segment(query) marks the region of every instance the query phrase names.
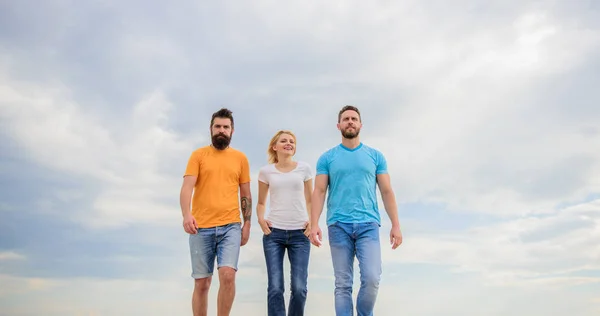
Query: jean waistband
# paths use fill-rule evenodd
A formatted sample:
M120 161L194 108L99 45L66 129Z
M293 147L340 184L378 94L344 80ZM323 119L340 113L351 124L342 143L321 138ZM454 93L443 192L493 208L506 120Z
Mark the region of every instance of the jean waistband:
M270 227L271 231L289 232L304 232L305 229L282 229L278 228Z

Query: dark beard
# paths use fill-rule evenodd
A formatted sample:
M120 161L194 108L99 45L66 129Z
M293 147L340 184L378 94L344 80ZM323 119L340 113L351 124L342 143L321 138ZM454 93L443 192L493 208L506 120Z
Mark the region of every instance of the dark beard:
M227 148L230 144L231 138L223 134L212 135L212 146L219 150L223 150Z
M359 129L355 129L355 131L354 132L342 131L341 133L344 138L349 139L353 139L357 137L359 135L360 131Z

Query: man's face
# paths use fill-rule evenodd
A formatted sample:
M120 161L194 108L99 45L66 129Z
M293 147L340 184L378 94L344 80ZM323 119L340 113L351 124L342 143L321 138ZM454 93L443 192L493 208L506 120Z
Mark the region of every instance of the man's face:
M359 135L362 124L360 120L359 114L355 111L351 110L346 110L348 111L343 112L341 116L340 121L337 125L338 129L340 130L343 137L349 139L355 138Z
M232 134L233 134L233 130L231 126L231 120L228 118L219 118L215 118L211 127L211 131L212 145L217 149L222 150L228 147L230 143Z

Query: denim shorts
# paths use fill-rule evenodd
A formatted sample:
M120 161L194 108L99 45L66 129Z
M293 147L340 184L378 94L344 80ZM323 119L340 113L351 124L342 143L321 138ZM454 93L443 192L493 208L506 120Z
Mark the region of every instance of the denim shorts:
M241 223L232 223L226 225L208 228L198 228L196 234L190 234L189 239L192 269L191 276L195 279L205 278L213 275L215 257L217 261L217 268L226 267L230 267L237 271L238 262L241 244Z

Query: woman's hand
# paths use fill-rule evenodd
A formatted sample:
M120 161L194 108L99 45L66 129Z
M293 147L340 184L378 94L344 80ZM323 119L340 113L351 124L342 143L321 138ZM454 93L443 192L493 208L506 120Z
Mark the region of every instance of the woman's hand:
M258 222L264 234L264 235L268 235L272 232L271 231L270 227L272 227L272 223L270 221L266 220L263 218L264 219L259 219Z
M305 222L304 228L304 232L305 236L309 237L311 232L311 227L310 222Z

